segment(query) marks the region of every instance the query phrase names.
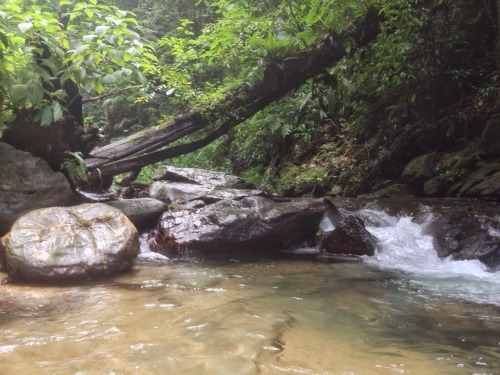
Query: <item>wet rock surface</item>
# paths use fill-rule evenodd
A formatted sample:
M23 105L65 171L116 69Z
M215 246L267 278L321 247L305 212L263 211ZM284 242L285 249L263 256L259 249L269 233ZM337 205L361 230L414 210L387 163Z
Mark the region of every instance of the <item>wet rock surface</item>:
M9 233L1 239L0 244L3 249L9 275L16 279L51 282L97 278L128 270L139 251L138 233L134 226L121 211L103 204L84 204L67 208L58 207L35 210L21 217L14 225Z
M478 259L487 266L493 272L500 271L500 210L492 208L487 208L479 210L473 210L469 209L465 210L456 208L448 210L445 214L437 212L427 228L427 232L433 236L434 247L442 259L449 256L456 260L465 260Z
M135 198L133 199L126 199L107 202L106 204L117 209L121 210L134 225L139 228L150 228L154 226L163 212L169 209L166 203L156 199L150 198Z
M373 256L377 247L376 240L366 229L365 224L361 218L351 213L346 213L335 225L334 229L325 235L321 245L322 250L328 254L343 255L353 255L360 256L364 255Z
M234 200L242 199L246 197L264 195L262 191L256 189L254 185L236 176L221 172L215 172L192 168L180 168L169 166L162 166L156 172L154 178L156 181L151 184L149 191L150 197L166 202L172 203L179 209L183 209L182 205L186 205L186 208L192 207L192 202L197 202L195 205L200 208L200 201L202 205L211 204L225 199Z
M192 251L196 253L215 255L220 255L229 253L238 254L249 251L256 253L261 252L277 251L299 245L306 241L314 240L320 222L327 207L323 200L305 199L299 199L287 202L276 202L264 197L255 196L244 198L240 200L222 200L202 208L194 210L166 211L162 216L157 227L149 239L149 243L152 250L169 255Z

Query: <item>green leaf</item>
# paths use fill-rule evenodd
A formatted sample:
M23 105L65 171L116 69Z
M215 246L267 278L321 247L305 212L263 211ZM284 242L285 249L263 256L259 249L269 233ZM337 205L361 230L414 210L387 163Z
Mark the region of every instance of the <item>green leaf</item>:
M93 85L94 90L99 94L101 94L104 90L103 82L102 81L97 79L98 80L94 80Z
M52 104L53 117L53 121L56 122L63 118L63 112L60 103L57 101L53 101Z
M85 78L87 74L86 70L84 67L80 67L76 69L74 73L76 80L80 82L84 81Z
M10 94L11 101L17 105L21 104L22 106L26 100L28 96L28 86L25 84L17 84L12 87Z
M137 79L142 85L146 85L147 83L147 79L140 71L136 71L135 74L134 74Z
M40 85L30 85L28 93L28 97L31 102L31 103L36 105L40 103L42 103L45 93L42 86Z
M23 33L27 31L33 27L33 23L31 22L24 22L19 24L18 23L18 28L19 28L22 33L23 31Z
M88 42L92 42L95 38L99 37L98 36L94 34L89 34L91 35L86 35L82 37L82 40L87 43Z
M6 47L10 46L9 45L9 43L8 39L4 33L0 32L0 42L2 42L2 44Z
M95 31L99 37L102 37L110 27L108 26L101 25L96 27Z
M311 26L316 23L321 19L314 9L311 9L304 19L304 20L308 26Z
M43 108L40 114L40 122L42 126L46 126L51 124L53 119L53 112L51 107L49 106L47 106Z

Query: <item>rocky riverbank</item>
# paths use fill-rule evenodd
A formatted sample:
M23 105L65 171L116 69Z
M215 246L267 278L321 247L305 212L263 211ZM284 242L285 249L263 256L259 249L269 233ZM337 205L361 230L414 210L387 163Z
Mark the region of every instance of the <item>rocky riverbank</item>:
M6 157L2 168L8 172L2 182L2 211L11 214L3 216L0 223L5 235L1 240L0 258L3 269L14 279L52 281L61 281L97 278L130 269L139 251L138 234L136 227L149 232L148 241L151 249L171 257L240 257L262 254L273 256L305 244L318 247L321 254L345 257L373 255L377 248L377 240L365 228L366 218L356 212L370 204L378 204L383 210L391 210L397 215L411 215L416 220L429 213L422 209L421 200L373 199L323 199L304 198L290 199L277 197L262 191L239 177L192 168L161 167L155 175L154 182L143 191L142 198L122 199L103 204L81 204L71 191L68 184L58 180L59 174L51 171L41 160L0 143L0 151L17 157ZM425 201L426 207L432 207L433 217L428 229L435 239L435 247L441 257L451 257L455 259L479 259L493 271L500 269L500 222L498 205L481 201ZM36 189L38 179L45 182L40 191ZM37 199L40 193L46 199Z

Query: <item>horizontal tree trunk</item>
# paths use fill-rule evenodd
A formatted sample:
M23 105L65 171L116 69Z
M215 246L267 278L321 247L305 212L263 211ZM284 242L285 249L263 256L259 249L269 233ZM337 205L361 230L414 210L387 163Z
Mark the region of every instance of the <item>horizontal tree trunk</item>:
M86 162L89 169L98 168L103 176L110 176L127 172L160 161L194 151L210 143L226 133L234 127L271 103L283 97L287 92L302 85L309 79L321 73L342 59L346 54L344 44L349 43L352 51L365 45L375 39L379 32L380 17L375 9L371 8L363 20L355 23L339 34L332 34L294 56L285 60L282 66L271 64L267 66L262 81L251 87L243 85L227 93L224 99L209 106L198 107L178 116L166 123L134 134L126 138L92 151ZM181 138L201 130L207 130L212 128L216 129L196 141L168 148L164 147Z

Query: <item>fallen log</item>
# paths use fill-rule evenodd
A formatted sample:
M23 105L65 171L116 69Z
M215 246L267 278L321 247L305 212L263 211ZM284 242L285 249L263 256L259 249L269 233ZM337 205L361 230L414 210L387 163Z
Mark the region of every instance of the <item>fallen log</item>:
M228 92L224 99L210 105L200 106L180 115L161 125L140 132L92 151L89 158L85 160L88 169L99 169L102 175L111 176L135 170L144 166L194 151L212 142L271 103L281 98L291 90L303 84L309 79L324 72L347 55L345 44L349 43L351 52L370 43L379 33L381 18L376 9L371 8L363 19L352 24L341 33L329 35L308 48L285 60L282 65L269 64L265 70L263 79L253 86L243 85ZM176 146L164 148L168 145L188 135L204 131L198 140Z

